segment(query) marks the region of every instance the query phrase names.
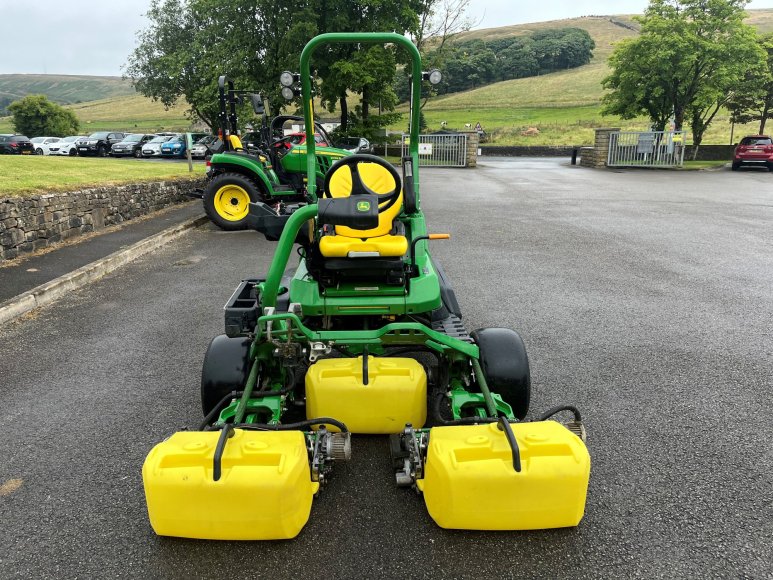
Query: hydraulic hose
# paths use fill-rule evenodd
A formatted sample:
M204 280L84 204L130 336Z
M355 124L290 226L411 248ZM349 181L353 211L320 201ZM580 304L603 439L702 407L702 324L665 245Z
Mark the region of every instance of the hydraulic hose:
M332 425L338 428L343 432L350 432L345 424L333 418L327 417L322 417L294 423L272 425L268 424L244 423L240 424L232 424L232 427L237 428L250 430L273 431L298 430L316 425Z
M576 421L581 422L582 421L581 416L579 410L575 406L569 405L561 405L550 409L538 417L535 421L544 421L560 412L565 411L569 411L573 413Z
M206 429L212 421L222 410L231 399L242 396L244 391L232 391L232 392L224 396L212 409L205 417L198 430L201 431Z

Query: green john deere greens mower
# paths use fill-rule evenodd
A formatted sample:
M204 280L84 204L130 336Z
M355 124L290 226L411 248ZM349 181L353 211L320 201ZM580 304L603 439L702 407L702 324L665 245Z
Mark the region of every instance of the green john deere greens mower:
M213 339L205 356L200 387L204 419L198 430L177 432L151 450L143 466L143 477L150 523L158 535L209 539L284 539L296 537L309 518L313 499L338 462L347 460L353 451L352 433L387 435L396 484L422 492L430 516L444 529L517 530L577 526L584 513L590 466L583 425L577 408L563 405L529 421L530 382L529 363L523 341L514 330L493 327L467 332L452 288L429 252L429 240L448 238L448 234L429 234L420 202L418 136L422 72L419 52L404 36L388 33L335 33L315 37L303 49L300 65L307 146L308 203L283 214L261 201L251 202L247 219L249 227L279 240L267 277L242 281L225 307L225 333ZM412 60L412 100L409 155L403 158L401 171L376 156L354 155L337 160L325 173L322 193L318 198L309 63L316 48L329 43L389 43L406 49ZM294 272L285 275L295 245L299 257ZM562 412L574 414L566 424L547 419Z
M266 103L258 92L235 90L233 82L223 75L218 79L220 109L219 120L222 151L216 153L208 160L207 183L201 195L206 213L214 223L224 230L241 230L246 228L250 202L261 202L271 206L284 214L286 204L305 203L311 201L306 184L306 165L307 149L305 145L286 146L276 135L285 121L303 119L288 115L278 116L268 125ZM239 136L236 104L247 96L251 98L254 112L262 117L261 138L254 150L248 151L243 145ZM325 173L335 161L350 154L348 151L327 147L313 153L316 163L314 178L318 190L324 179ZM328 137L323 127L317 123L316 130Z

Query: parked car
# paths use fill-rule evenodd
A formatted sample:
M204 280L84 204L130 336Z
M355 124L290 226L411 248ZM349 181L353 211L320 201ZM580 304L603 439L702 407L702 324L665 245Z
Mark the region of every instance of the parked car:
M182 157L185 155L186 147L186 140L185 136L182 135L174 137L161 145L160 151L162 157Z
M102 157L107 156L110 151L113 144L119 142L125 138L126 133L120 132L94 132L85 139L77 140L78 155L96 155Z
M204 158L212 154L211 146L219 140L216 136L208 135L195 142L191 149L191 154L193 158Z
M186 134L179 134L179 135L161 145L161 155L164 157L185 157L187 145ZM191 138L194 143L199 139L207 135L203 133L191 133Z
M50 150L49 148L51 145L60 141L60 137L44 137L35 137L30 140L34 146L36 155L50 155Z
M285 148L288 149L296 145L304 145L306 141L306 134L302 132L295 133L291 133L271 145L272 148L277 149ZM317 147L327 147L331 146L320 133L315 133L315 142Z
M770 136L763 135L745 136L735 149L731 168L735 171L744 165L760 167L766 167L769 171L773 171L773 141Z
M371 143L366 139L362 137L344 137L338 145L338 148L346 150L354 154L364 153L367 154L373 154L374 149Z
M76 141L86 139L88 136L66 136L56 143L52 144L49 148L51 155L74 156L78 155Z
M158 137L154 134L129 134L121 141L112 145L110 153L111 156L126 156L130 155L138 158L142 156L142 149L144 145L156 137Z
M6 134L4 135L0 135L0 154L17 154L30 155L34 153L34 146L28 137L20 135L14 135Z
M159 135L143 145L142 150L142 157L159 157L161 154L161 145L175 137L174 135Z

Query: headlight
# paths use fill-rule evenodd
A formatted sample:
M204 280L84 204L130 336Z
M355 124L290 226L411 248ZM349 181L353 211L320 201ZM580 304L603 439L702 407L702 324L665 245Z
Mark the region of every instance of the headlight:
M293 99L295 97L295 93L291 87L285 86L286 87L282 88L281 93L283 97L284 98L289 101Z
M284 87L289 87L293 84L294 80L294 74L289 71L283 71L280 76L280 84Z

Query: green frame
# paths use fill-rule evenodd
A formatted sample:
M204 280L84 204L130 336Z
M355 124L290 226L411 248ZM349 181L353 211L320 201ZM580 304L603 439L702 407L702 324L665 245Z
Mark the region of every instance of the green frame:
M310 60L317 47L324 44L358 43L367 44L396 44L405 49L411 58L412 70L412 84L409 151L413 164L414 184L417 208L420 209L418 145L420 122L420 109L418 105L421 99L421 56L415 45L407 37L394 33L326 33L316 37L307 43L302 52L300 61L301 69L302 96L307 146L310 153L307 157L308 190L313 199L316 199L316 185L311 177L315 172L314 160L315 156L314 123L311 88Z

